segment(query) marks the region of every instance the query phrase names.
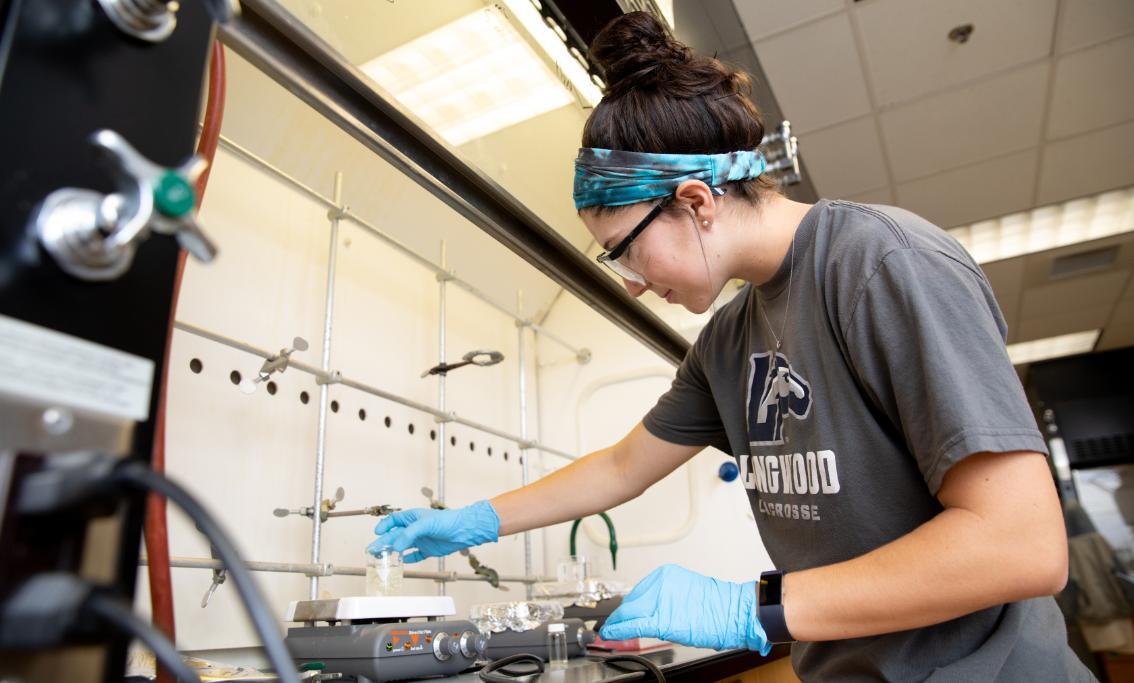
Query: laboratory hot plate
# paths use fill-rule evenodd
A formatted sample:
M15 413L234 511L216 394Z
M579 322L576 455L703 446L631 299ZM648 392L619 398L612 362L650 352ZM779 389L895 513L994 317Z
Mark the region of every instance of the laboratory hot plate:
M453 675L472 665L479 658L483 658L488 640L470 620L450 619L456 612L452 598L445 596L381 596L377 597L351 597L290 602L287 620L305 624L287 629L286 644L296 662L322 662L327 673L340 673L361 683L381 683L413 678Z

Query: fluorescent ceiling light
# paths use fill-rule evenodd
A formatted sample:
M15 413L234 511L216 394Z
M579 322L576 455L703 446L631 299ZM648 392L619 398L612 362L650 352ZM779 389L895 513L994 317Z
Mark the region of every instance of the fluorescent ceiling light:
M534 40L554 63L558 71L565 76L578 95L591 107L596 106L602 96L601 90L594 82L589 72L582 62L582 56L573 55L561 38L546 24L542 16L533 4L533 0L502 0L503 4L507 8Z
M1007 345L1007 351L1013 365L1018 365L1052 359L1059 357L1087 353L1093 350L1101 333L1100 329L1068 334L1031 341Z
M362 70L451 144L458 145L571 103L576 100L544 61L510 23L499 8L494 5L472 13L401 46L361 66Z
M948 230L961 243L978 263L986 263L1134 231L1134 187L1031 210Z

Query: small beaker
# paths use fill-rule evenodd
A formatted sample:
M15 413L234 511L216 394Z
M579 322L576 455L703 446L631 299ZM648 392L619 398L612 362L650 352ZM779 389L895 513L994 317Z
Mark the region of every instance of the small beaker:
M557 578L559 582L568 583L576 583L584 581L592 573L588 565L588 560L586 556L580 555L571 555L560 560L557 565Z
M379 549L374 555L367 551L366 578L366 596L389 596L400 595L403 578L403 564L401 554L389 546Z
M547 624L547 645L549 670L563 669L567 668L568 662L568 652L567 639L564 622Z

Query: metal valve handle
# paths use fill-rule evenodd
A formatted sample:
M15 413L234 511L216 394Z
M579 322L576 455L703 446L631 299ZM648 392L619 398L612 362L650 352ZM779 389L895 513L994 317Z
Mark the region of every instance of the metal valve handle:
M82 188L63 188L50 193L33 216L34 229L45 249L52 255L63 270L76 277L93 281L114 280L130 267L138 243L148 237L150 231L176 236L180 245L201 262L210 262L217 253L216 247L200 228L194 214L196 198L193 184L208 164L196 154L178 168L166 168L149 161L116 132L103 128L90 139L109 162L118 191L108 195Z

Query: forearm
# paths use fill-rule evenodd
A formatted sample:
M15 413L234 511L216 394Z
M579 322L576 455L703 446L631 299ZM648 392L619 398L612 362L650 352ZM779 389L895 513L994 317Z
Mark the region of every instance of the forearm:
M611 447L596 451L524 487L507 492L490 500L501 521L500 532L502 536L571 520L609 509L637 495L638 491L628 483Z
M1058 592L1065 578L1065 547L1052 548L1052 536L1023 529L1001 529L967 509L949 508L908 534L861 557L836 564L786 574L784 581L784 607L787 626L798 641L816 641L852 638L888 633L936 624L992 606ZM1051 520L1035 520L1037 525Z

